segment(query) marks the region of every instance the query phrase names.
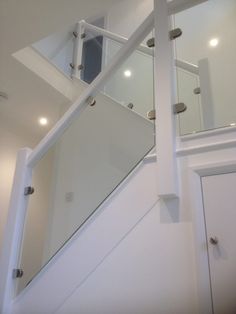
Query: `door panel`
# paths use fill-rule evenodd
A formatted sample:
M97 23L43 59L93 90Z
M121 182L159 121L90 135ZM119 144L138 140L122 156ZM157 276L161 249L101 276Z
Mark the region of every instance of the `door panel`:
M213 301L214 314L236 314L236 243L235 245L236 237L236 173L228 173L204 177L202 179L203 197L205 214L206 228L206 232L208 244L209 260L211 280Z

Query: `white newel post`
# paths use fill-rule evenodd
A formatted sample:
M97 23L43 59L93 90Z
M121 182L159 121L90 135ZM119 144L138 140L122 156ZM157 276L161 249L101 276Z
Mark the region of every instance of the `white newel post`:
M13 269L18 268L18 261L20 252L26 212L28 196L24 195L25 186L30 186L31 180L31 169L27 167L27 159L32 150L25 148L18 151L16 166L10 202L7 221L5 229L4 239L1 259L0 262L0 267L1 273L0 278L0 313L7 314L11 312L11 305L13 301L16 283L16 279L13 278Z
M173 43L169 38L170 25L170 18L168 15L168 5L166 0L154 0L155 32L155 95L156 125L156 142L157 164L157 173L158 193L160 197L167 198L178 197L177 170L176 150L175 117L173 113L174 98L175 94L174 83L174 66Z
M81 69L79 68L82 64L82 56L83 50L84 38L85 34L84 21L82 20L76 24L76 29L74 34L75 38L74 38L73 57L73 66L74 68L72 72L73 73L72 77L74 76L80 79L80 77Z

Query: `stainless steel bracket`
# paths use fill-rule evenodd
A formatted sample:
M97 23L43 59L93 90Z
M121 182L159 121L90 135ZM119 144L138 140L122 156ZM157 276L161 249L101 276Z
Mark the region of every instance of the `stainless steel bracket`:
M183 103L176 103L178 104L174 104L173 108L174 112L174 114L178 114L183 112L187 110L187 106Z
M27 186L26 188L25 186L24 193L25 196L30 195L34 193L34 188L30 186Z
M12 277L15 279L17 278L21 278L22 277L24 273L22 269L13 269Z

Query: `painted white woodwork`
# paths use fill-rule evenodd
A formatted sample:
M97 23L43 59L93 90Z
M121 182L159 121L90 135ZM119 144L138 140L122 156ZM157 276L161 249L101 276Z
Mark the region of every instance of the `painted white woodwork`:
M153 21L153 13L151 13L132 35L129 40L121 49L116 55L112 62L105 68L89 86L78 98L65 114L56 124L50 131L47 135L38 145L34 150L29 158L28 165L33 166L53 144L62 134L65 130L76 117L83 112L83 111L88 105L86 101L89 96L95 96L99 90L107 80L113 73L124 61L132 52L135 48L152 29Z
M14 295L16 280L13 280L13 269L18 268L18 260L23 234L23 230L25 219L27 203L28 197L24 195L24 190L26 186L30 185L31 179L31 170L27 166L27 159L31 151L30 149L20 149L18 154L11 197L10 202L9 213L7 220L1 258L0 265L1 272L0 289L0 307L1 313L6 314L10 313L12 301L14 297Z
M80 21L81 25L86 29L95 34L99 34L104 36L105 37L114 40L114 41L119 43L124 44L128 41L128 39L124 37L109 31L93 25L85 22L84 21ZM153 49L150 48L142 44L140 45L138 45L136 49L144 53L152 56L153 54Z
M197 301L196 296L194 261L194 256L192 244L192 230L191 223L187 221L182 214L178 215L177 203L173 200L169 202L160 201L157 196L156 173L156 162L150 162L141 164L109 198L69 242L49 263L15 300L12 313L19 314L34 312L35 313L72 313L78 311L85 313L111 313L111 308L113 304L113 313L156 313L160 314L173 312L181 314L197 313L196 305Z
M167 198L178 197L177 176L177 169L175 151L175 120L173 112L174 98L174 63L172 46L173 42L169 39L170 23L168 15L168 8L166 0L154 0L155 26L155 42L159 43L155 49L155 62L154 66L155 80L155 94L156 124L156 145L158 157L158 173L157 177L158 185L158 190L159 196Z
M79 75L78 70L78 65L82 63L80 63L82 59L82 55L83 39L81 35L83 34L84 30L82 27L82 25L78 23L76 23L73 34L73 45L72 62L72 66L75 67L71 69L71 76L73 79L73 76L78 76Z
M82 65L82 61L83 47L84 40L83 36L85 29L83 23L84 22L83 20L76 24L76 29L77 37L74 39L75 41L73 52L73 64L74 68L72 73L74 74L71 76L74 76L78 78L80 78L80 71L78 68L79 65Z
M236 232L235 226L236 216L236 195L235 191L236 183L236 172L203 177L202 178L203 197L206 225L206 236L208 248L213 303L214 314L234 314L236 310L236 301L235 297L236 285L236 248L235 244ZM217 244L212 244L210 241L211 238L216 239Z

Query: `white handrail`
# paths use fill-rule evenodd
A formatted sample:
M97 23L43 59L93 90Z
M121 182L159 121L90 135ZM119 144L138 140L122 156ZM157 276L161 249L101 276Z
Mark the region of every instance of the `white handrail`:
M109 31L93 25L88 23L83 20L79 22L81 28L82 27L90 31L94 34L97 34L102 35L110 39L122 44L127 43L128 39L124 37ZM175 59L175 64L176 66L189 72L195 74L199 75L199 71L198 66L182 60ZM149 55L152 56L154 55L154 50L142 44L137 47L137 50Z
M125 61L131 54L139 43L144 39L153 28L154 20L154 14L153 11L137 29L130 38L124 45L117 53L113 58L111 62L97 77L78 98L74 103L64 115L49 132L40 142L33 151L30 155L28 159L27 166L32 167L35 165L64 132L69 126L74 119L85 109L87 105L86 101L89 96L95 96L99 90L107 81L114 73Z
M199 75L199 68L198 66L182 60L176 59L175 60L175 65L180 68L194 74Z
M154 12L152 11L149 15L144 21L137 29L132 35L129 40L125 42L123 47L117 53L110 64L105 68L89 86L80 96L74 103L60 120L56 124L44 138L40 142L29 156L27 165L32 168L37 162L57 140L69 126L72 121L87 107L86 101L90 95L94 96L98 91L106 82L109 78L131 54L153 28L154 22ZM174 14L188 7L188 8L197 4L207 1L207 0L176 0L168 3L168 15ZM190 65L189 69L194 69ZM182 63L186 63L183 60Z
M119 43L124 44L128 41L128 39L124 37L109 31L93 25L83 21L78 22L86 29L87 29L94 34L97 34L102 35L106 37ZM150 48L142 44L138 46L137 49L138 50L146 54L153 56L153 49Z

